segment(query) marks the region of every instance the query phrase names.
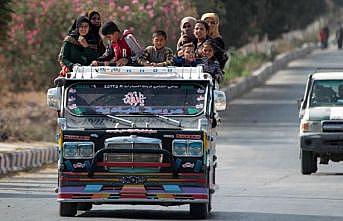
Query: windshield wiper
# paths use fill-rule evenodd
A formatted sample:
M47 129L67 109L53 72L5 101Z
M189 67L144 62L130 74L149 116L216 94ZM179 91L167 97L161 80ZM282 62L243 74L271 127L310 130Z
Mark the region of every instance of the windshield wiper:
M132 112L128 114L133 115L138 115L151 116L156 117L162 120L167 123L169 123L173 125L178 127L182 127L181 123L182 122L171 118L156 114L155 114L148 112Z
M124 124L125 125L132 127L135 127L135 123L129 120L119 117L107 114L108 115L103 115L108 117L110 117L108 118L114 119Z

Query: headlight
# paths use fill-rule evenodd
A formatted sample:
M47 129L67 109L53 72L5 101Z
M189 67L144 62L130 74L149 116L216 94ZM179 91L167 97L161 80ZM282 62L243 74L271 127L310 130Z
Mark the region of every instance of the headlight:
M202 156L203 149L203 145L201 141L190 141L188 147L188 151L189 155L194 156Z
M184 140L177 140L179 141L174 141L173 144L173 148L172 148L173 150L172 151L174 156L182 156L187 155L187 142Z
M63 144L63 149L64 157L67 158L72 158L77 156L77 143L67 142Z
M174 140L172 146L172 151L174 156L193 157L199 157L203 155L203 142L200 140Z
M94 143L92 142L64 142L63 145L63 156L68 159L73 159L88 158L92 158L94 154Z
M300 130L302 133L311 132L321 132L321 122L319 121L302 121L300 126Z

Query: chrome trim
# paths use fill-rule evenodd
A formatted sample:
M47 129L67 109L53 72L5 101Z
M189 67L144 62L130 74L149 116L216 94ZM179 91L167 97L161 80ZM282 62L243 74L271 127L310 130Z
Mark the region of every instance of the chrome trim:
M171 198L165 199L65 199L57 198L56 202L84 202L103 203L113 202L120 203L124 203L122 202L131 203L157 203L155 204L162 203L183 203L187 204L192 203L207 203L209 199L169 199Z

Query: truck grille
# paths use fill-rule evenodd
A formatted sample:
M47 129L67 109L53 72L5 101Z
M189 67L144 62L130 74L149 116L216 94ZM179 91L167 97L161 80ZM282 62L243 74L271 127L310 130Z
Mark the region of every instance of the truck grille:
M343 121L324 121L322 124L322 131L325 132L343 132Z
M105 153L104 156L104 160L108 162L162 162L162 156L158 154L146 154L118 153ZM128 143L124 144L112 143L107 143L109 144L105 147L107 148L120 149L124 148L125 149L142 148L157 149L161 149L160 145L156 144L142 143Z

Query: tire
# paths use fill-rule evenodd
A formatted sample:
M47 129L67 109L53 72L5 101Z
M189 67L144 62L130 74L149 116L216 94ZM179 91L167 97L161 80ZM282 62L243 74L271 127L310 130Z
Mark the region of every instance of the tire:
M76 215L77 211L77 203L61 202L60 201L59 212L60 216L67 217L72 217Z
M301 171L303 175L308 175L317 171L317 159L314 154L313 152L309 151L301 150Z
M92 203L77 203L77 210L86 211L88 211L92 209Z
M206 219L208 217L209 213L209 204L207 203L194 203L190 204L190 214L193 218L200 219Z

